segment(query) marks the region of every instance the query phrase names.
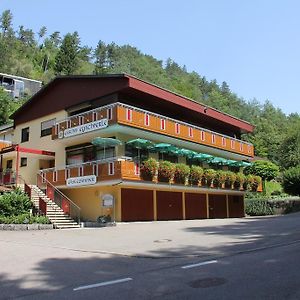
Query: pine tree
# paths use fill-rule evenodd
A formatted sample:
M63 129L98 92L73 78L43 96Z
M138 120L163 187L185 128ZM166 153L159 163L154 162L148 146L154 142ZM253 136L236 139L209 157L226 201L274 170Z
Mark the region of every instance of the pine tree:
M77 31L72 34L69 33L65 35L65 36L60 47L55 60L55 64L54 69L56 73L57 74L68 75L75 74L79 67L79 62L80 42L79 37Z

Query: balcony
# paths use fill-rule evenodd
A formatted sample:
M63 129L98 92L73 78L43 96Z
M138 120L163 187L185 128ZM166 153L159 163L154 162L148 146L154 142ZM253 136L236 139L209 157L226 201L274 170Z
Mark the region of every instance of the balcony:
M113 158L89 162L77 165L71 165L60 168L53 168L40 171L38 178L41 182L38 182L38 185L46 181L57 187L71 187L90 186L98 184L104 185L109 183L107 181L128 182L151 183L153 184L166 183L165 181L159 181L158 176L156 176L152 179L145 178L140 171L140 164L131 160L130 158L124 157L117 157ZM224 185L216 187L212 183L208 186L206 185L187 183L179 185L185 186L187 185L202 188L212 188L225 189L229 190L234 189L233 185L229 187ZM179 184L172 180L166 184L177 184ZM236 190L243 191L243 187L240 187ZM261 191L261 186L260 184L258 191Z
M115 103L110 105L105 106L74 116L68 118L55 124L52 129L52 139L65 139L74 136L94 132L108 127L115 124L126 126L179 139L210 147L215 148L249 157L254 157L254 149L252 144L215 132L180 121L124 104L120 103Z

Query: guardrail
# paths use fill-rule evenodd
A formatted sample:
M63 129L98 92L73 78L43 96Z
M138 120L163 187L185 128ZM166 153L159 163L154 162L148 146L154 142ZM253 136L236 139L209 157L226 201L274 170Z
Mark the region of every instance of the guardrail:
M70 199L59 190L50 182L40 174L37 174L37 185L41 190L45 192L46 196L50 199L58 206L62 209L64 213L68 215L73 219L79 224L80 222L80 212L81 210L79 206L78 206Z

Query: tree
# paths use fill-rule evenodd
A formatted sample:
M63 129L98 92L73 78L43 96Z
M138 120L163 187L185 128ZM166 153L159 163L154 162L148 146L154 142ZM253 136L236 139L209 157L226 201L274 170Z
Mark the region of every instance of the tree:
M262 177L263 187L263 192L265 195L266 190L265 186L265 182L273 179L278 176L279 172L279 167L273 163L269 161L263 160L259 160L254 162L251 166L246 167L244 170L244 174L248 175L249 174L250 174Z
M8 31L11 27L12 26L12 22L13 16L10 10L5 10L2 14L0 20L2 31L3 36L5 36Z
M43 28L42 26L38 33L38 45L39 43L41 38L42 38L46 35L47 31L47 29L44 25Z
M287 170L283 173L283 188L286 193L293 195L300 196L300 166L296 166L298 167L294 167Z
M279 153L279 161L281 166L286 169L299 165L300 159L300 120L299 118L298 123L299 124L291 125L291 126L282 143L280 146Z
M67 33L69 34L66 34L63 40L59 50L56 57L55 62L54 71L55 69L56 74L70 75L75 73L78 69L79 65L80 40L77 32L72 33L74 34Z
M107 50L106 46L104 42L100 40L98 43L96 48L94 52L95 62L95 68L94 72L95 74L99 74L106 73L107 71Z

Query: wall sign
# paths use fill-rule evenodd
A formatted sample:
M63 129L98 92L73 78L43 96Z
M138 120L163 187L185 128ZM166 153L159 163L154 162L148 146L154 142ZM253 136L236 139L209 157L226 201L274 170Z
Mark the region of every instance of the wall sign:
M102 203L103 207L112 207L114 203L114 199L113 195L109 194L104 194L102 197Z
M74 127L66 129L62 132L63 131L59 132L58 137L61 138L65 138L73 136L82 134L93 131L105 128L108 126L108 119L106 118L104 119L103 119L92 122Z
M96 184L97 180L96 176L94 175L88 175L90 176L72 177L67 179L66 181L66 185L71 187L78 186L91 185Z

